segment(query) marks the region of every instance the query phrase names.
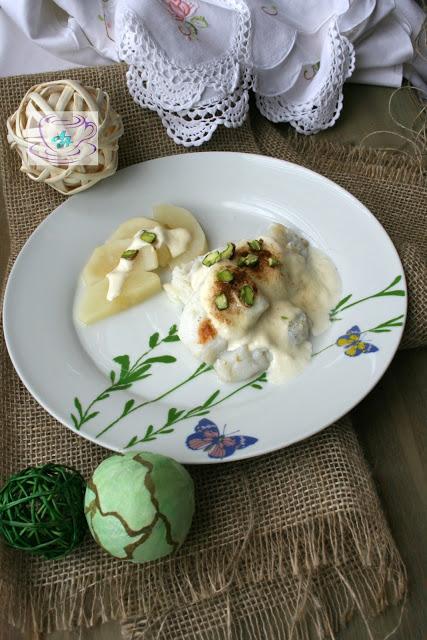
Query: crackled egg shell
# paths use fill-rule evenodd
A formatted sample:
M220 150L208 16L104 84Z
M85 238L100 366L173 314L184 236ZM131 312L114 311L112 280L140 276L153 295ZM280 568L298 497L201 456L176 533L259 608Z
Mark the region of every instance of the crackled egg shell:
M154 560L174 552L182 545L190 528L194 511L194 485L191 477L184 467L174 460L159 454L147 452L131 452L124 455L113 455L102 462L97 468L87 486L85 497L85 512L89 528L96 542L106 551L115 557L141 563Z

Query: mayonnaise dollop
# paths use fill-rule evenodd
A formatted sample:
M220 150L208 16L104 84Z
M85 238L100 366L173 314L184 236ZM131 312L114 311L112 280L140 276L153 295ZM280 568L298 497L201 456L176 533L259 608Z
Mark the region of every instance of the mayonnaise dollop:
M164 246L168 248L172 258L176 257L184 253L190 244L191 239L191 235L187 229L182 228L168 229L162 226L158 225L154 227L146 230L142 228L135 233L131 242L124 253L132 251L139 251L147 246L158 249ZM134 259L129 259L121 257L119 262L115 268L110 272L106 276L109 282L107 297L107 301L111 301L119 296L123 287L128 274L133 269L134 263ZM155 240L151 243L140 238L144 231L155 234Z

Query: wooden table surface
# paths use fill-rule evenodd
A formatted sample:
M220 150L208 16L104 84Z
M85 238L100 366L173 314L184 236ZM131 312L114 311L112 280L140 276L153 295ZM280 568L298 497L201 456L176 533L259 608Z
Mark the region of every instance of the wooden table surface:
M409 596L404 608L401 626L393 636L393 640L427 640L427 350L402 351L397 354L385 375L369 395L353 412L354 425L368 461L392 532L407 567L409 580ZM321 135L330 139L356 143L365 135L375 130L392 129L399 131L387 113L388 101L392 90L375 87L360 87L353 85L346 89L347 106L337 126ZM118 623L108 623L83 632L80 637L77 633L59 632L49 635L45 640L118 640L122 637ZM419 110L416 100L407 92L402 92L394 102L394 112L405 125L412 125ZM374 620L375 638L384 638L394 627L399 619L400 608L390 609ZM337 640L371 640L363 623L357 616L339 635ZM393 137L387 141L382 137L369 137L372 146L403 146L401 139ZM0 630L0 640L24 640L19 633ZM7 256L7 243L0 241L0 275L4 268ZM3 210L0 202L0 238L4 238L7 231ZM250 640L276 640L272 638L253 638Z

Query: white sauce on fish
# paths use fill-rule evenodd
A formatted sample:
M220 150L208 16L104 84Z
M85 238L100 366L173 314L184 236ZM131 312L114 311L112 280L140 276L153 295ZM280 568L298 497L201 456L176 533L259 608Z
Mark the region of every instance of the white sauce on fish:
M235 382L249 378L267 367L268 379L273 383L281 383L299 373L311 359L312 347L308 336L321 334L329 325L329 312L340 298L340 280L336 268L327 256L291 231L278 224L271 227L269 236L263 238L263 247L280 260L280 265L273 267L265 266L257 271L245 266L244 273L255 283L256 295L252 306L244 305L234 291L223 284L221 291L229 292L230 306L225 310L218 310L215 305L215 297L218 287L218 272L224 269L230 269L238 276L241 272L236 264L236 260L222 260L211 267L204 266L201 259L196 259L192 264L174 268L172 280L165 288L170 298L185 305L178 332L182 341L196 357L213 365L219 377L226 382ZM206 341L201 332L202 322L213 337ZM237 244L237 251L247 248L247 241Z
M317 336L329 326L329 312L339 299L340 284L337 272L332 262L321 252L310 247L308 251L308 260L305 270L300 264L294 265L294 269L290 268L291 273L298 274L298 284L292 292L284 277L276 287L263 287L269 306L256 323L241 337L230 337L227 348L232 351L246 344L251 352L258 348L268 350L271 361L268 370L268 378L270 382L278 384L290 379L302 371L311 358L312 345L309 339L309 332ZM303 311L309 319L308 336L298 344L290 340L289 326L297 317ZM290 266L292 259L285 263ZM217 332L221 335L221 329Z
M126 251L140 250L147 246L159 249L163 246L167 246L172 258L176 257L185 252L191 240L191 236L188 230L182 228L168 229L162 226L158 225L153 228L147 229L148 233L153 233L157 236L153 243L142 240L140 236L145 231L143 228L136 232L132 240L131 244L127 247ZM133 269L134 259L127 259L122 257L116 267L110 272L106 276L109 282L107 297L107 301L111 301L119 296L127 276L129 272Z

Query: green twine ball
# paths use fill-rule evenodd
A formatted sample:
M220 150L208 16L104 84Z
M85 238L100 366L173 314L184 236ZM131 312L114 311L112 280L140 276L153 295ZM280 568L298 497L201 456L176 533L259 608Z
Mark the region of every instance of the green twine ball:
M115 557L141 563L154 560L175 552L183 543L190 528L194 511L194 486L191 477L184 467L174 460L159 454L147 452L131 452L124 455L113 455L102 462L97 468L87 486L85 498L85 511L90 530L95 540L102 548Z
M46 464L42 466L28 468L10 477L0 492L0 532L9 546L49 559L60 558L71 552L81 541L87 528L84 513L84 502L85 482L81 475L73 469L59 464Z

